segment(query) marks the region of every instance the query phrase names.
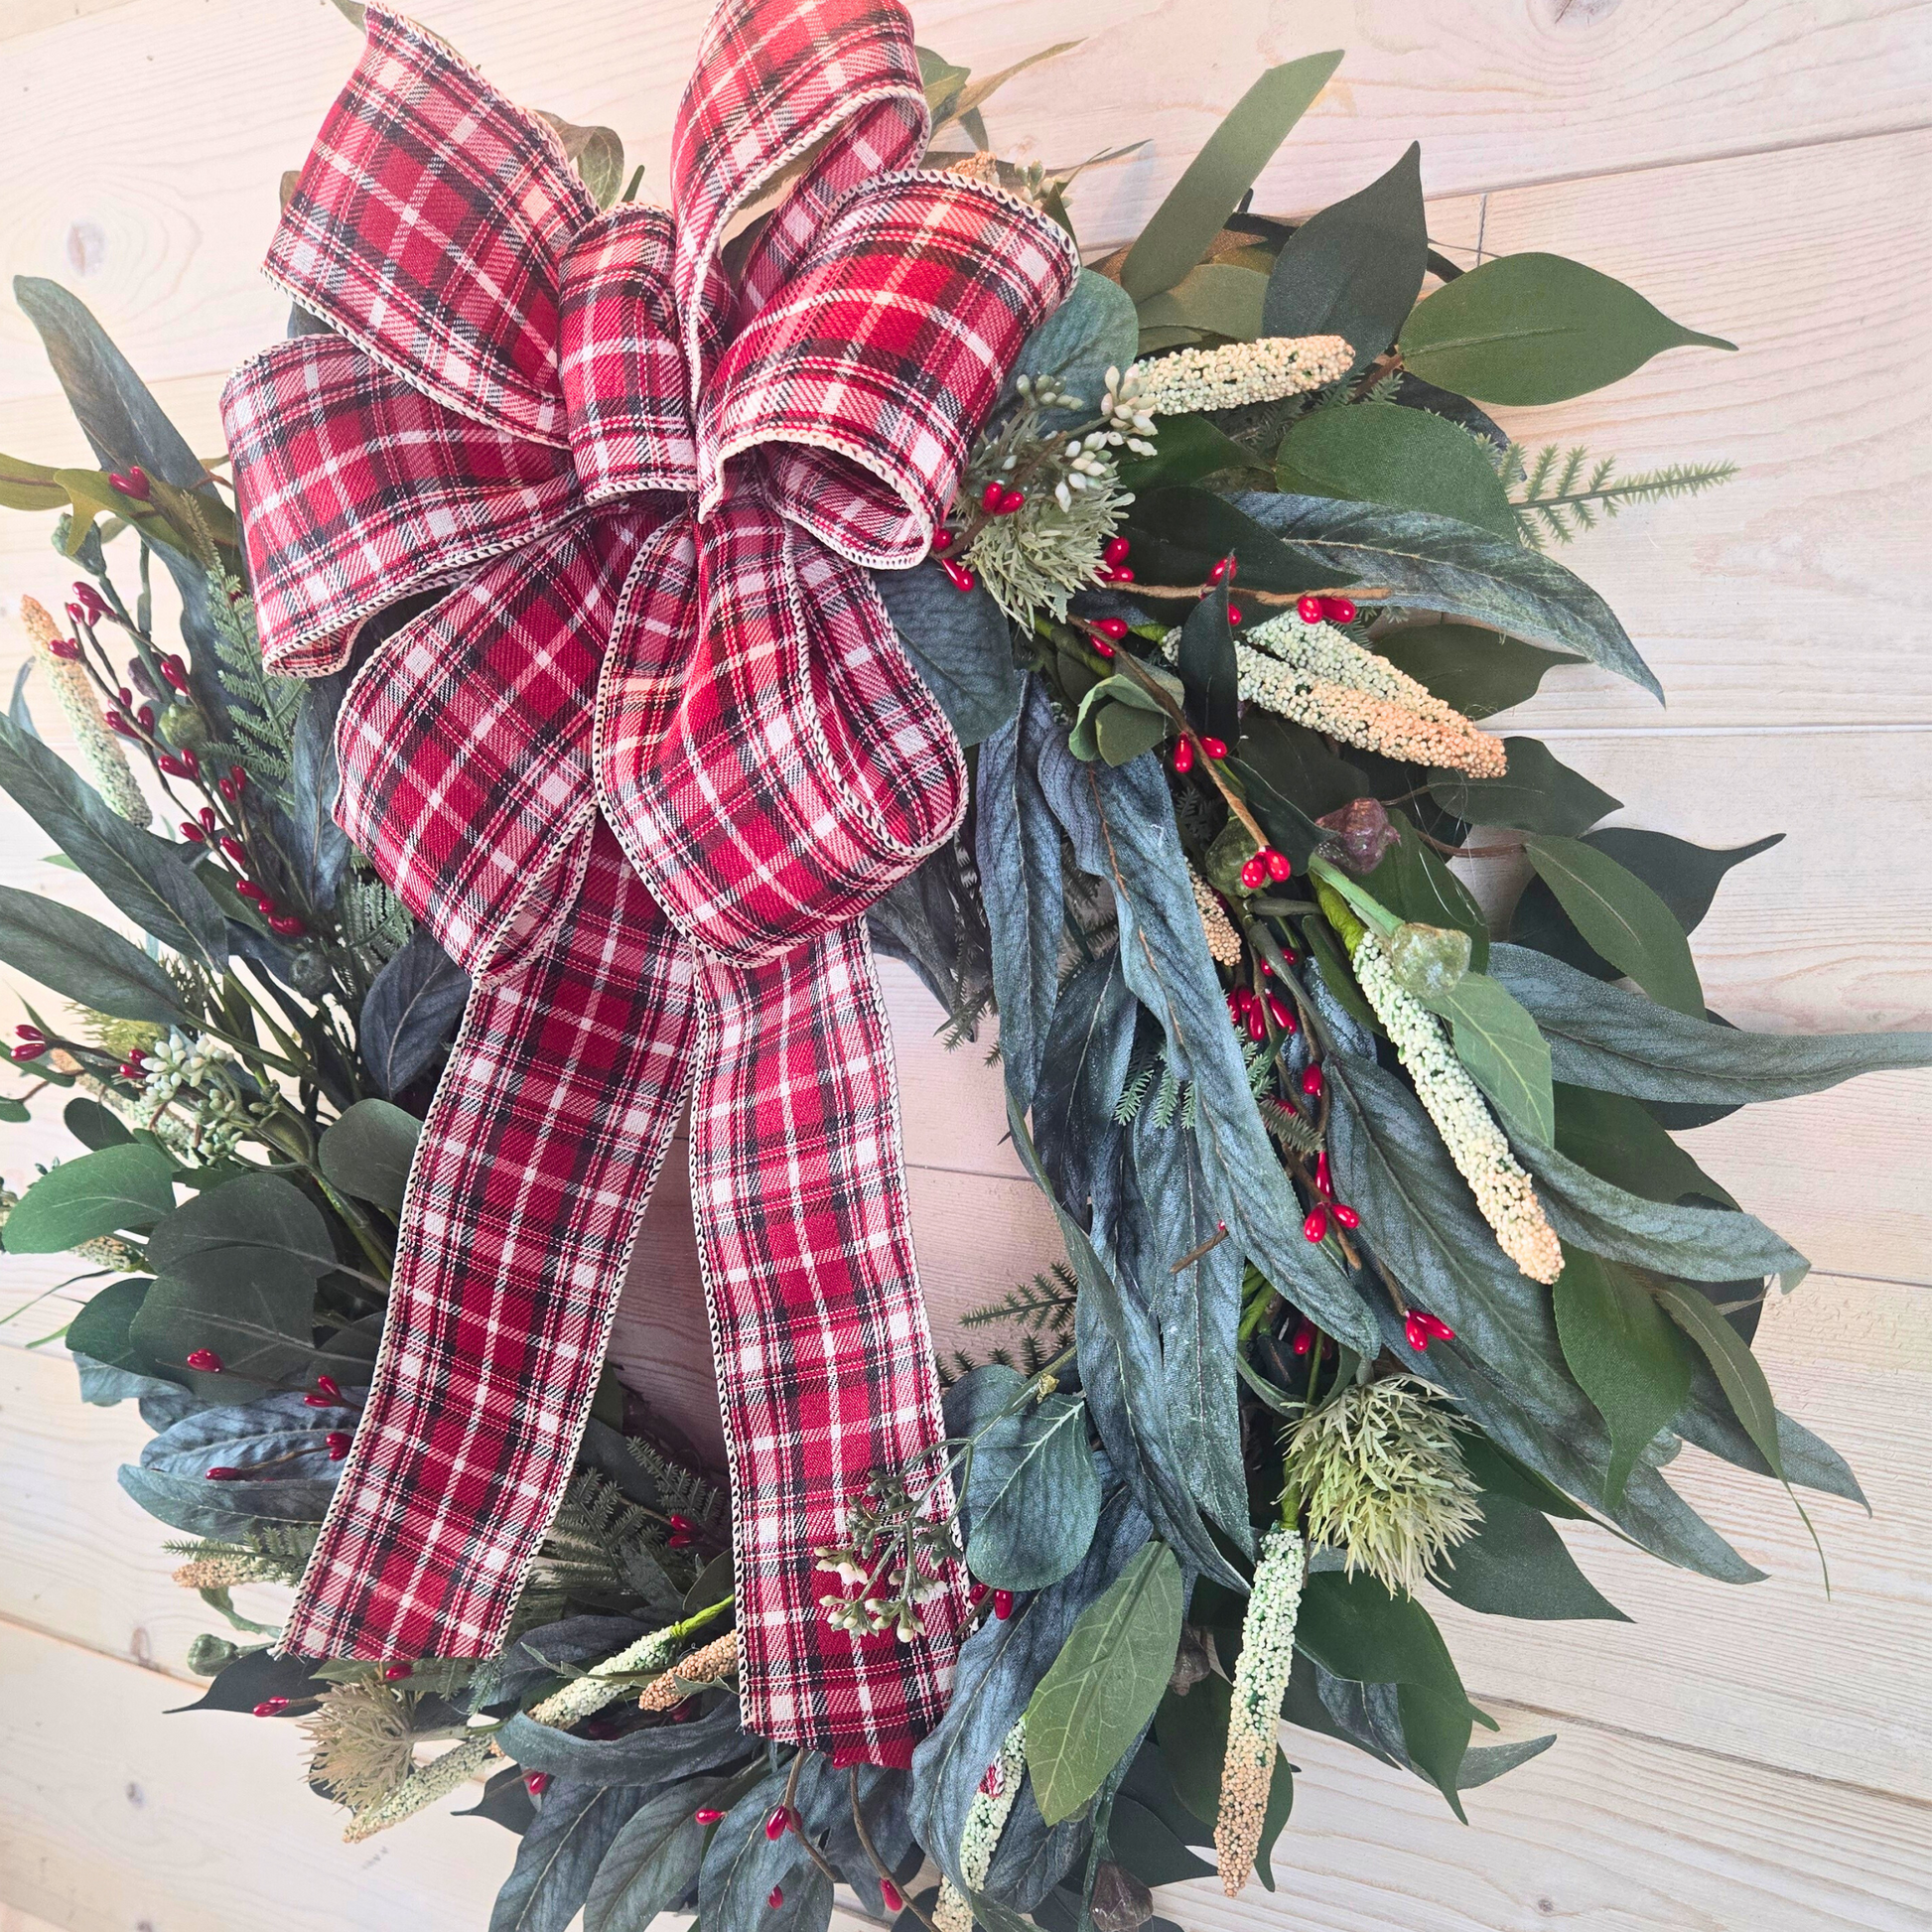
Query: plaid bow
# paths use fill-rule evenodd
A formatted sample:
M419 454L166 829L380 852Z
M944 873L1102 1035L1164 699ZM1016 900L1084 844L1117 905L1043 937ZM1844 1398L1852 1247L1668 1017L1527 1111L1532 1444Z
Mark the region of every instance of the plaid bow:
M922 559L977 432L1026 337L1069 291L1078 259L1050 222L978 183L913 171L929 127L907 16L896 0L726 0L710 24L674 132L671 211L626 205L599 212L551 133L415 25L371 5L363 60L327 119L272 243L267 272L328 329L280 343L236 371L222 402L268 663L310 677L347 663L361 621L412 593L443 595L365 656L342 706L343 825L476 984L413 1166L375 1384L283 1641L294 1654L383 1658L493 1653L568 1479L638 1222L688 1093L693 1196L732 1471L746 1725L858 1761L901 1762L942 1704L967 1605L957 1571L938 1579L913 1642L831 1629L818 1611L813 1545L833 1541L870 1474L927 1458L943 1431L908 1229L893 1059L862 912L956 828L966 784L958 744L898 646L867 570ZM783 169L796 177L730 276L719 258L728 224Z

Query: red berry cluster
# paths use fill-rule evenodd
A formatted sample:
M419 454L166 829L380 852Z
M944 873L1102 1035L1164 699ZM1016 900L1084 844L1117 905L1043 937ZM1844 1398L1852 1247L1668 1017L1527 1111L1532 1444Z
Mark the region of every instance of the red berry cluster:
M1260 849L1243 864L1239 876L1241 887L1250 892L1258 890L1267 882L1284 882L1292 876L1292 866L1287 856L1271 845Z
M1304 622L1311 624L1324 621L1339 625L1351 624L1359 614L1353 601L1344 596L1337 597L1307 595L1299 599L1296 607L1297 615Z
M1432 1340L1453 1340L1455 1331L1438 1317L1421 1310L1410 1310L1405 1320L1405 1336L1410 1346L1419 1352L1426 1351Z

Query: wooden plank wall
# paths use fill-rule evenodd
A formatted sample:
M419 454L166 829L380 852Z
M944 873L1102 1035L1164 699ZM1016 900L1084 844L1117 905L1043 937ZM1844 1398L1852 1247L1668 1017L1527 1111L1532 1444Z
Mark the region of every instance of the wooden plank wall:
M1082 184L1073 207L1090 245L1128 233L1260 66L1327 45L1349 49L1345 67L1262 184L1259 207L1305 212L1364 184L1420 135L1434 238L1456 258L1548 247L1627 277L1674 317L1740 343L1736 357L1681 352L1603 395L1508 417L1516 434L1618 452L1627 467L1729 456L1744 475L1720 494L1627 515L1570 556L1613 602L1669 689L1667 711L1587 671L1563 672L1521 717L1648 824L1718 846L1782 829L1788 841L1731 878L1696 942L1713 1004L1740 1023L1782 1029L1932 1025L1932 672L1926 656L1927 303L1932 8L1911 0L932 0L915 8L923 40L984 71L1051 40L1086 36L1078 53L1014 84L989 115L1004 150L1058 162L1145 135L1147 150ZM1669 1572L1587 1529L1574 1547L1633 1624L1547 1629L1441 1608L1467 1681L1512 1736L1556 1728L1558 1747L1473 1799L1465 1830L1416 1783L1296 1732L1303 1779L1277 1896L1177 1887L1163 1907L1198 1932L1273 1928L1764 1932L1932 1925L1931 1545L1932 1258L1925 1181L1932 1079L1888 1075L1703 1129L1696 1154L1812 1256L1820 1272L1767 1314L1758 1346L1782 1403L1852 1456L1874 1506L1813 1505L1832 1563L1831 1595L1783 1495L1686 1451L1686 1488L1771 1581L1742 1591ZM444 1932L482 1927L510 1846L492 1827L438 1818L350 1851L305 1789L288 1728L225 1717L171 1720L201 1605L170 1587L160 1532L112 1484L143 1434L131 1415L80 1409L59 1349L0 1349L0 1927L188 1932L403 1924ZM205 449L225 368L280 330L280 306L256 276L282 169L297 165L356 44L326 0L13 0L0 11L0 261L75 287ZM923 995L892 975L920 1268L942 1327L1054 1253L1047 1220L1002 1144L996 1079L973 1052L942 1053ZM419 0L424 17L520 98L618 129L657 184L705 0ZM716 1433L682 1191L673 1162L625 1298L618 1356L700 1439ZM0 308L0 449L47 461L83 457L25 320ZM59 605L65 576L34 519L0 520L0 674L24 654L10 612L23 590ZM0 825L0 878L84 902L85 888L41 860L48 841L10 810ZM0 1165L16 1185L63 1138L39 1126L0 1138ZM62 1280L53 1263L7 1262L0 1297L22 1303ZM20 1344L61 1324L59 1295L0 1330Z

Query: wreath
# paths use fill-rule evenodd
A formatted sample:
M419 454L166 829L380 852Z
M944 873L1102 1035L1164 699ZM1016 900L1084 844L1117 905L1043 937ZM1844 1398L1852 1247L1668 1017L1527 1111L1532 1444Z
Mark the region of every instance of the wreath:
M898 641L969 756L969 816L869 909L873 945L913 968L965 1042L995 1015L1014 1142L1056 1213L1067 1262L967 1318L1006 1343L945 1364L944 1441L845 1495L807 1615L872 1652L921 1638L960 1561L974 1591L947 1702L907 1766L757 1737L745 1725L732 1497L664 1447L639 1394L600 1382L563 1498L491 1656L302 1657L235 1605L237 1587L300 1581L367 1405L417 1148L470 981L338 823L340 675L297 681L266 668L237 511L80 302L47 281L16 284L102 469L3 464L6 504L57 513L55 543L82 571L63 625L25 599L37 683L73 732L76 770L35 732L25 674L0 729L0 783L150 946L47 897L0 888L0 956L61 1001L18 1029L16 1121L60 1090L79 1152L5 1199L8 1252L75 1254L92 1289L64 1331L87 1403L135 1402L154 1436L121 1485L180 1538L178 1575L229 1627L192 1646L205 1708L292 1722L358 1840L483 1777L477 1810L520 1836L493 1924L629 1932L678 1907L720 1932L824 1927L838 1882L900 1929L1157 1927L1153 1887L1216 1869L1229 1894L1268 1869L1293 1797L1279 1720L1343 1739L1434 1784L1448 1804L1552 1743L1489 1744L1420 1588L1497 1616L1615 1618L1552 1523L1595 1520L1670 1564L1737 1583L1756 1575L1669 1484L1682 1441L1785 1485L1860 1498L1846 1463L1778 1410L1749 1346L1765 1293L1807 1265L1671 1138L1738 1107L1932 1058L1928 1035L1755 1035L1707 1012L1689 939L1726 872L1773 841L1722 852L1602 821L1619 803L1533 738L1483 728L1566 662L1659 686L1603 600L1548 553L1609 514L1722 483L1728 465L1645 474L1516 444L1487 409L1575 397L1683 345L1726 348L1581 263L1533 252L1460 269L1429 246L1416 147L1363 191L1300 223L1253 212L1250 186L1337 66L1324 54L1262 74L1130 246L1077 273L982 412L925 562L872 573ZM1076 167L1019 169L992 156L980 113L998 83L920 52L934 173L1064 227ZM629 207L617 136L547 119L598 207ZM1451 862L1506 846L1532 873L1514 905L1481 905ZM156 635L149 574L158 561L180 594L181 650ZM417 618L422 599L370 619L365 647Z

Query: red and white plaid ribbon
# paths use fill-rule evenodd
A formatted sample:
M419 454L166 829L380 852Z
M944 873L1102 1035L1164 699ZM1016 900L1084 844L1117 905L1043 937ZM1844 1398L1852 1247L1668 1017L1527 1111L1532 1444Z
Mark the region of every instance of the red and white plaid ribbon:
M919 1460L943 1433L908 1228L892 1054L862 912L954 829L965 799L960 748L898 646L866 567L907 567L924 556L975 435L1027 335L1067 295L1078 266L1067 238L1031 208L969 181L913 171L929 127L908 19L897 0L726 0L709 27L673 139L672 209L595 207L551 133L415 25L371 5L363 60L327 120L272 244L269 275L331 328L278 345L239 369L222 399L263 641L273 669L318 676L347 662L362 619L425 587L448 594L376 647L353 677L339 727L345 828L477 984L415 1159L375 1385L283 1641L295 1654L386 1658L492 1653L569 1475L634 1235L684 1099L691 1095L693 1195L733 1475L746 1723L856 1761L901 1762L942 1704L967 1604L955 1574L911 1645L828 1628L813 1557L873 1472ZM732 277L719 261L727 224L775 174L800 170Z

